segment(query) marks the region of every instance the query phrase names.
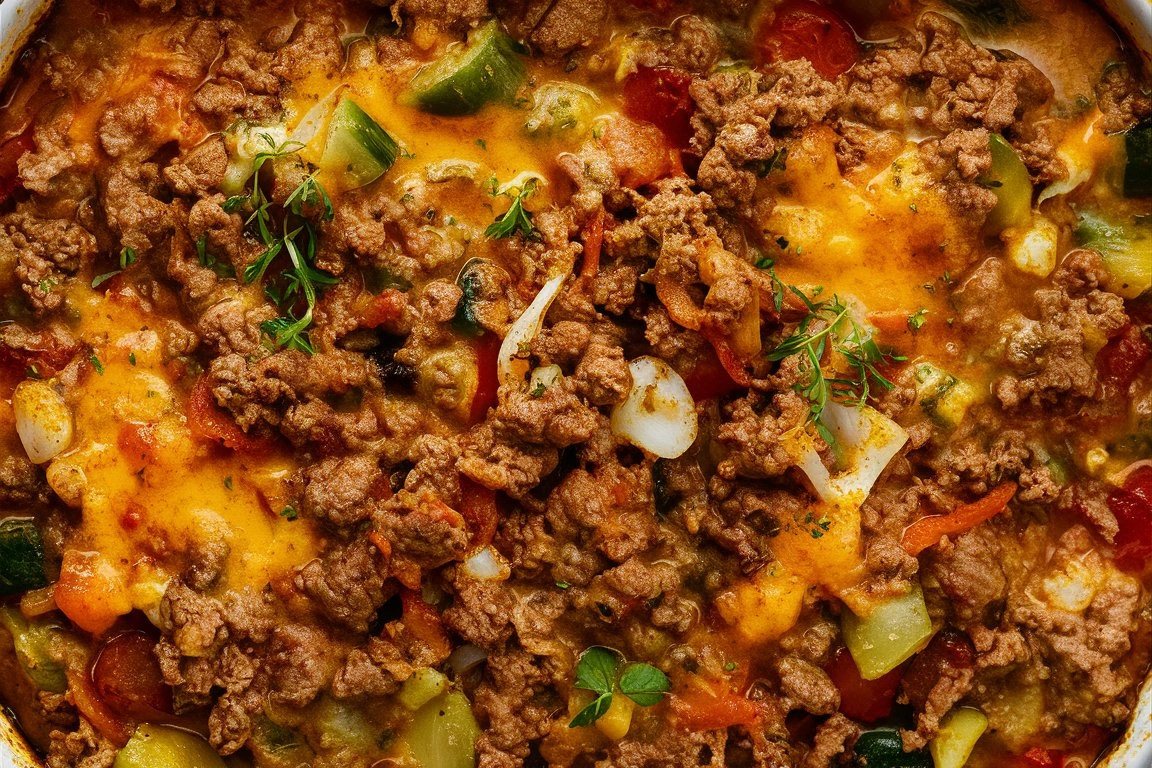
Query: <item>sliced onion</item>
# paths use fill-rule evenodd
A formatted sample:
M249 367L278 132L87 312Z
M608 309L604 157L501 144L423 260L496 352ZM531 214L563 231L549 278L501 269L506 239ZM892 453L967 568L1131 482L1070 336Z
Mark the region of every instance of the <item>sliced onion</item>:
M555 384L563 378L562 370L559 365L552 364L552 365L538 367L532 370L529 381L529 392L534 393L541 392Z
M664 361L650 356L642 356L628 363L633 382L632 388L625 400L613 409L610 422L613 433L623 437L633 444L661 458L675 458L686 452L696 439L698 427L694 400L681 376Z
M510 575L510 568L506 560L490 545L482 548L467 558L462 564L463 571L468 577L479 581L498 580L506 580Z
M797 466L806 474L820 500L833 504L847 501L857 504L862 503L885 468L907 441L908 435L901 426L869 406L857 408L828 401L820 418L842 448L844 469L832 474L823 464L812 440L806 433L793 437Z
M73 439L73 419L71 411L58 391L47 382L28 379L17 386L12 397L12 403L18 435L29 458L33 463L39 464L50 460L68 448Z
M548 309L560 290L568 274L567 271L548 280L524 312L514 323L503 340L499 351L498 364L498 373L500 382L505 384L522 382L528 365L521 357L521 349L526 347L539 332Z
M456 648L449 656L448 662L455 674L459 676L476 667L487 660L487 653L476 645L466 644Z

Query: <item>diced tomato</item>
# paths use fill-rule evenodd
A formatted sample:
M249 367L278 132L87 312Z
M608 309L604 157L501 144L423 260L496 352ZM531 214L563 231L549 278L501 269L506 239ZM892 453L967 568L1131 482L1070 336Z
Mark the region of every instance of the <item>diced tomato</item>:
M490 408L496 405L499 383L497 364L501 342L500 338L491 333L485 333L476 340L475 350L478 368L477 386L470 409L469 419L472 424L484 421Z
M757 64L764 64L806 58L819 74L830 80L848 71L858 60L859 48L855 34L845 19L831 9L811 0L787 0L776 8L771 20L761 26L755 35L754 58Z
M890 715L903 673L901 666L874 680L864 680L854 660L846 648L841 648L835 655L825 670L841 695L840 712L850 718L866 723L874 723Z
M1114 489L1107 498L1107 504L1118 522L1118 531L1115 537L1115 561L1117 566L1123 570L1139 572L1144 569L1152 556L1152 466L1145 465L1137 468L1128 475L1122 488Z
M696 731L709 731L738 725L749 726L756 722L763 714L756 702L731 691L721 692L697 689L689 692L679 693L670 696L670 706L678 723L689 730Z
M376 328L382 325L386 326L394 323L401 319L407 306L407 298L403 292L393 288L386 288L378 294L369 294L365 300L358 303L357 308L359 312L361 326L367 328Z
M640 66L625 79L623 86L624 105L623 110L628 117L651 123L658 127L675 147L687 149L694 132L690 122L695 108L689 92L692 76L687 71L672 67L652 67Z
M620 116L605 125L599 141L607 153L613 168L623 186L636 189L680 170L679 152L672 148L661 130L651 123L636 121L624 116Z
M119 617L128 613L132 607L125 588L122 575L97 553L72 550L66 550L62 560L60 576L54 587L54 597L58 608L80 628L93 634L99 634L109 629Z
M946 676L950 670L962 670L971 669L975 662L975 650L965 634L951 628L945 628L936 634L925 648L921 651L906 665L900 685L905 697L912 706L922 710L926 705L933 689L942 677Z
M35 149L31 127L0 145L0 204L4 204L14 191L22 186L18 171L17 161L25 154Z
M247 434L218 406L213 396L208 380L202 376L189 394L187 405L188 426L194 437L204 441L217 443L240 453L255 455L261 455L270 451L273 446L272 441Z
M154 424L146 423L126 422L121 427L117 436L117 445L123 455L128 461L132 467L132 472L137 472L154 462L156 457L156 437Z
M731 380L740 387L747 388L752 384L752 379L748 372L745 363L734 351L727 337L722 334L704 326L700 332L709 342L712 346L720 364Z
M66 673L69 683L69 691L76 708L100 735L107 739L115 746L121 748L126 745L132 734L132 724L112 710L97 692L92 682L87 675L69 669Z
M1105 388L1117 393L1125 393L1142 368L1152 356L1152 345L1144 336L1139 327L1129 323L1123 330L1109 341L1097 354L1096 363L1101 382Z
M732 378L721 364L718 358L713 353L699 364L683 379L693 397L697 402L718 397L744 388Z
M466 522L470 535L469 547L480 547L491 543L497 528L499 517L495 491L487 488L462 475L460 479L461 497L460 513Z
M1064 768L1064 754L1060 751L1035 745L1017 758L1017 767L1022 768Z
M97 694L117 713L139 720L155 721L172 712L172 689L164 683L158 660L154 653L155 640L142 630L129 630L112 636L101 648L92 667L92 678Z
M450 642L438 612L433 606L426 602L418 591L411 589L401 589L402 621L412 635L426 644L440 660L447 658L451 650Z

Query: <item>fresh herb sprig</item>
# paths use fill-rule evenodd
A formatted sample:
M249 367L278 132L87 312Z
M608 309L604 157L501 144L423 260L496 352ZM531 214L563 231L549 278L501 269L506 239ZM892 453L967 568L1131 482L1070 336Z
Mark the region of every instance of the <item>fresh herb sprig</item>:
M906 359L881 350L874 340L853 318L849 308L838 296L816 303L794 286L785 286L802 300L808 311L795 330L767 355L769 360L778 361L800 354L803 377L796 387L809 403L808 417L828 445L835 445L835 438L822 422L821 418L829 399L859 408L866 403L874 386L889 391L894 385L878 371L877 365ZM849 369L845 372L824 369L825 356L830 352L837 353Z
M248 194L231 197L222 206L229 212L245 207L252 209L245 224L259 239L266 249L243 272L244 283L252 283L262 279L279 257L286 256L290 265L265 283L265 294L282 312L281 317L261 323L261 329L276 346L314 353L308 334L313 318L313 311L322 287L335 284L337 279L315 267L319 233L307 213L318 208L320 221L329 221L335 216L332 201L314 174L307 176L289 195L277 212L260 186L260 170L266 162L294 153L304 146L295 141L278 145L271 136L262 133L261 138L270 147L254 156L252 190ZM303 297L304 311L297 316L297 305Z
M126 246L121 249L119 256L119 269L98 275L91 282L91 287L96 288L113 277L119 274L138 259L135 251L132 247Z
M512 202L507 211L486 228L485 235L490 239L500 239L510 237L519 231L526 239L536 236L536 229L532 221L532 214L524 209L523 203L536 192L537 178L529 177L520 185L512 187L512 182L498 189L493 178L493 196L511 196Z
M576 715L569 724L570 728L590 725L602 717L610 708L614 694L618 691L640 706L650 706L660 702L670 688L670 682L663 672L650 664L635 662L625 663L618 652L605 647L594 646L589 648L580 655L576 671L576 687L597 694L596 698Z

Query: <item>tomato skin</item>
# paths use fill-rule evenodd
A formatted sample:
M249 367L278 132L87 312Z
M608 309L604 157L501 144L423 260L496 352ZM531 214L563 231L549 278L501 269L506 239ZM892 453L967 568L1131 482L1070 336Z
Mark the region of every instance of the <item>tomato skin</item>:
M1116 518L1119 528L1115 538L1115 564L1124 571L1142 572L1152 555L1152 466L1145 465L1133 470L1125 480L1123 487L1114 489L1107 498L1107 505Z
M32 136L32 130L30 126L24 132L0 145L0 204L4 203L15 191L23 186L18 171L18 160L25 154L34 150L35 146Z
M154 654L155 641L141 630L130 630L113 635L101 648L92 667L92 679L97 694L116 712L142 721L155 721L172 712L172 689L164 683L158 660Z
M1130 323L1106 344L1097 355L1096 362L1101 382L1107 390L1118 393L1125 392L1148 361L1152 356L1152 345L1143 335L1139 327Z
M861 676L858 668L847 648L841 648L835 655L825 670L841 694L840 712L849 718L866 723L873 723L890 716L903 673L902 666L874 680L864 680Z
M696 731L704 731L720 729L736 725L749 726L763 715L757 703L743 696L732 692L716 693L708 691L695 691L687 693L677 694L670 697L670 705L678 723L689 730Z
M497 528L499 517L496 496L496 492L481 485L465 476L460 476L461 500L460 514L466 522L470 535L469 547L481 547L491 543Z
M469 420L473 425L482 421L487 417L489 409L496 405L499 386L498 369L498 361L501 339L494 334L486 332L475 341L475 348L478 370L477 387L470 407Z
M228 449L249 455L264 455L270 452L275 444L271 440L249 435L218 406L212 393L210 383L206 377L201 377L197 382L189 394L187 405L188 426L194 437L202 441L218 443Z
M858 60L859 49L855 34L849 24L836 12L812 0L788 0L777 7L771 20L759 28L755 37L753 54L757 65L806 58L819 74L829 81L848 71Z
M657 126L675 147L687 150L694 132L691 123L694 107L694 103L689 93L692 76L684 70L671 67L653 67L639 66L636 71L627 76L623 84L624 114L633 119L649 122Z

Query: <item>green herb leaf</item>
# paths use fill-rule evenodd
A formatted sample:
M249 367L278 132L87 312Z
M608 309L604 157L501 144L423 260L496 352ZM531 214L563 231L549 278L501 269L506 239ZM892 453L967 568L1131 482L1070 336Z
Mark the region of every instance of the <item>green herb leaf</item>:
M605 693L600 695L578 713L569 724L568 728L573 728L591 725L597 720L605 714L611 705L612 699L612 693Z
M519 231L526 238L535 236L536 230L531 219L531 213L523 209L523 202L535 192L536 180L530 177L516 193L513 198L511 206L503 216L496 219L485 231L485 235L490 239L499 239L509 237ZM497 194L508 194L508 192L502 192Z
M632 662L626 665L619 681L619 690L640 706L650 706L660 702L671 686L668 677L659 669L647 663Z
M876 366L881 363L906 359L882 351L873 339L852 318L846 305L836 296L821 302L814 302L794 286L785 286L803 301L810 313L798 323L795 331L766 355L769 360L776 361L798 354L806 377L795 387L809 402L809 418L824 441L835 448L835 439L820 420L829 399L857 407L865 405L874 386L890 391L894 385L880 373ZM823 369L827 352L836 352L841 363L847 365L849 376L827 375Z
M600 646L593 646L582 653L578 660L576 672L576 687L602 694L611 694L614 686L617 670L620 660L619 655L613 650Z

